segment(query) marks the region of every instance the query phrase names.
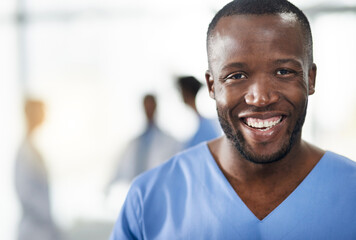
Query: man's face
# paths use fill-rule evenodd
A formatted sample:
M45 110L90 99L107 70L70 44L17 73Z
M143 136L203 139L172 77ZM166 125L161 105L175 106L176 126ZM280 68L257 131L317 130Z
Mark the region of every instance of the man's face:
M153 121L156 108L156 102L154 98L150 97L146 97L144 100L144 108L147 120L149 121Z
M301 137L301 130L305 117L308 99L308 95L313 94L316 71L316 66L308 62L308 58L304 46L303 32L294 15L286 14L282 15L236 15L223 18L218 22L209 45L209 70L206 75L210 96L215 99L220 122L226 135L243 157L250 161L257 163L267 163L277 161L284 157Z

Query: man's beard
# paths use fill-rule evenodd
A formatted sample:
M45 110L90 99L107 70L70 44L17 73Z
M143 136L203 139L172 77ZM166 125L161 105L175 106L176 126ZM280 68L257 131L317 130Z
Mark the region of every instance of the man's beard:
M258 155L251 151L250 150L248 144L243 136L240 131L234 131L232 127L224 117L221 111L217 107L217 111L220 124L225 134L230 141L243 157L247 160L254 163L259 164L266 164L275 162L280 160L284 158L290 151L298 139L300 135L306 116L307 103L303 112L298 119L290 136L289 141L285 141L281 147L278 151L270 155Z

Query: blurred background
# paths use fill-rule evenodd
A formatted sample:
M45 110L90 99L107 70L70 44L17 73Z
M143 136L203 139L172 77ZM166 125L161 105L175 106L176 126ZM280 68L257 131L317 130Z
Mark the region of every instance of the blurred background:
M157 112L156 120L161 129L183 143L194 133L198 124L193 111L183 103L175 81L178 75L193 75L204 84L204 73L207 68L205 41L207 27L214 13L229 1L197 0L166 1L160 0L143 1L113 0L8 0L0 2L0 133L0 194L0 239L16 240L22 209L16 193L14 170L19 147L26 134L26 123L24 113L24 96L44 101L46 119L33 135L33 141L41 153L47 169L52 215L64 239L87 240L107 239L125 196L129 182L120 182L111 188L106 188L118 164L119 157L132 139L143 131L146 124L142 104L142 96L149 92L157 96ZM332 150L356 161L356 79L352 72L356 66L356 0L295 0L291 1L305 11L310 20L314 39L314 55L318 70L315 95L311 97L304 133L305 139L325 149ZM204 87L197 97L197 107L201 115L211 118L216 116L214 104Z

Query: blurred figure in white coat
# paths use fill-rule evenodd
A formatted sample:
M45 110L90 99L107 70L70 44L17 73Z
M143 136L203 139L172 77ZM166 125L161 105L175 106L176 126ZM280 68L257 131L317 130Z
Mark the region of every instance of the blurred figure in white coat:
M155 116L157 105L155 96L151 94L146 94L143 99L143 106L147 122L144 132L130 142L119 161L119 165L109 185L110 186L120 180L131 182L137 175L162 163L167 160L180 150L182 146L182 144L171 136L160 129L155 122Z
M55 224L54 223L51 212L49 179L44 160L39 152L33 142L33 134L39 125L40 126L44 119L44 105L41 101L33 100L27 100L25 104L25 113L27 125L27 130L26 135L18 151L15 167L15 184L17 193L22 210L22 216L18 230L18 240L55 240L59 239L59 233Z

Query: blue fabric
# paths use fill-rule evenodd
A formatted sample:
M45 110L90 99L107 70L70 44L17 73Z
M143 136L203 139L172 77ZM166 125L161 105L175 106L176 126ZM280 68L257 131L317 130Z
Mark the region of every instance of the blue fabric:
M220 136L221 136L222 132L217 120L210 119L199 116L199 125L197 130L193 137L186 143L185 148L189 148L194 146L205 141L208 141L216 138Z
M111 236L111 240L138 239L212 239L216 240L237 239L277 240L282 239L294 240L307 239L356 239L356 163L346 158L331 152L327 152L306 178L281 204L262 220L257 219L235 192L217 165L205 142L176 156L161 166L143 174L134 181L118 219Z
M137 154L136 163L133 162L132 164L136 164L135 175L136 176L143 172L147 169L148 155L149 151L151 147L151 143L157 128L155 124L151 123L153 124L149 124L144 132L138 139L138 149Z

